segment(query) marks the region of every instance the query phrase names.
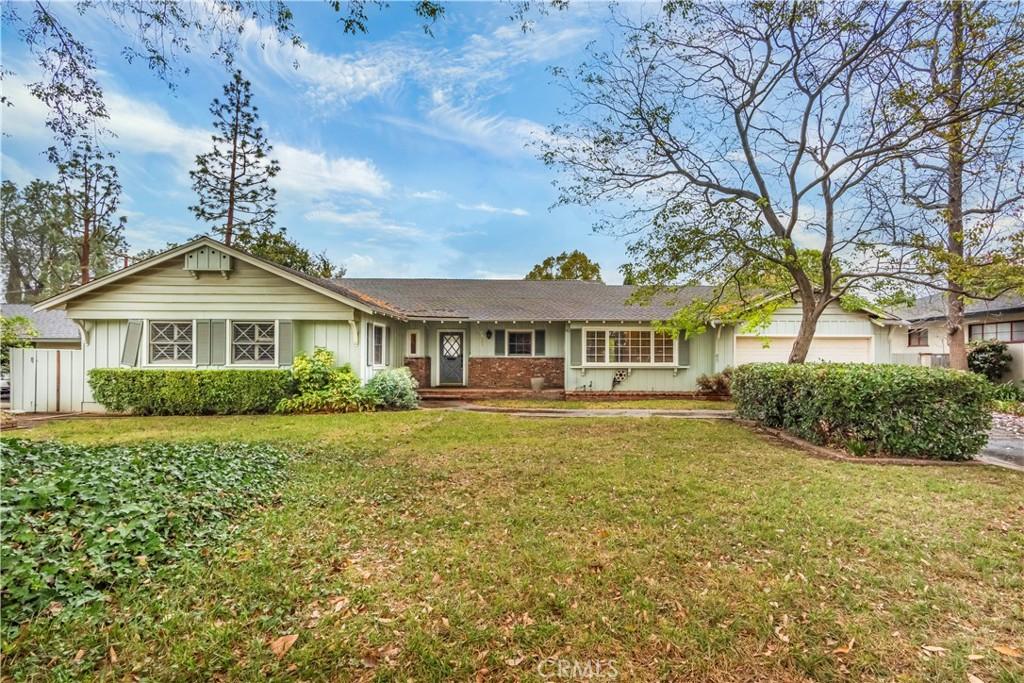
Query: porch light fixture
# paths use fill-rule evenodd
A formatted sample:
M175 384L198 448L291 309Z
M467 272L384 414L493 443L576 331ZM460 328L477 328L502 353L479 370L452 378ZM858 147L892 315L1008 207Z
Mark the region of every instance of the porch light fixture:
M493 333L491 329L487 329L485 333L486 339L490 340L492 337Z

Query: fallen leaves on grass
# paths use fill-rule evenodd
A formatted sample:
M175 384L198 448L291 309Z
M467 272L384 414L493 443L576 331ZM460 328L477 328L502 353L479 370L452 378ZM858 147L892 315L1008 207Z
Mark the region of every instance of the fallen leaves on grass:
M298 639L298 634L290 634L288 635L282 636L270 642L270 649L278 659L282 659L287 653Z
M1013 647L999 645L994 647L994 649L1001 654L1014 659L1023 657L1021 650Z
M984 681L977 676L973 674L968 673L967 680L968 678L968 683L984 683Z
M851 652L854 645L855 639L851 639L847 645L835 648L832 652L834 654L847 654Z

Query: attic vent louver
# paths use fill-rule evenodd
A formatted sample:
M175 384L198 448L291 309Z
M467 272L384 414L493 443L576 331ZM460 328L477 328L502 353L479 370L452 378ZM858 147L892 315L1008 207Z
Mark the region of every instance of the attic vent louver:
M201 247L188 252L185 256L183 269L190 272L193 277L198 279L200 272L219 272L226 280L233 266L233 261L230 255L210 247Z

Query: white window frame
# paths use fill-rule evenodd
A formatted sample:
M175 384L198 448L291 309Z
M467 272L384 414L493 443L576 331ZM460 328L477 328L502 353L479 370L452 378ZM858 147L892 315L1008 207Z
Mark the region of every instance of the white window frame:
M423 339L419 329L409 330L406 333L406 357L423 357L422 348ZM412 349L412 340L415 336L417 349Z
M505 356L515 358L525 358L536 356L535 334L535 330L529 329L507 329L505 332ZM530 334L530 354L510 354L510 336L514 333Z
M144 319L142 341L144 354L142 363L143 367L164 368L192 368L196 367L197 356L196 319L173 318L169 319L159 318L161 319ZM150 336L151 323L189 323L192 327L192 342L191 361L187 363L153 361L151 355Z
M240 319L228 319L225 323L227 327L225 337L225 341L226 347L225 352L226 366L238 368L268 368L279 367L280 336L279 323L277 319L271 320L265 319L251 319L244 318ZM273 362L254 363L252 362L234 362L233 355L233 325L236 323L270 323L272 322L274 326L274 358Z
M623 368L671 368L678 367L678 338L672 338L672 360L668 362L654 362L655 350L654 339L657 332L653 327L634 326L630 327L612 326L588 326L582 328L582 346L581 353L583 366L588 367ZM609 360L610 347L608 338L609 332L631 332L629 331L650 332L650 362L614 362ZM587 335L588 331L603 333L605 342L604 349L604 362L587 361Z
M371 364L371 368L378 369L386 368L387 350L386 346L388 341L387 326L379 323L371 323L371 327L372 333L367 341L373 355ZM381 358L379 364L375 356L375 341L376 331L379 327L381 331Z

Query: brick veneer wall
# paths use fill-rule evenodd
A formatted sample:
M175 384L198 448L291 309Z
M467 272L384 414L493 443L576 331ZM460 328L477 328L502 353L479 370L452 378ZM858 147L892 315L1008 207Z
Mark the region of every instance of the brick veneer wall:
M531 377L545 377L545 388L562 388L564 384L564 358L504 357L470 357L468 370L469 380L469 387L502 389L506 388L529 389Z
M409 368L413 376L417 380L419 387L430 387L430 357L405 357L404 362L405 366Z

